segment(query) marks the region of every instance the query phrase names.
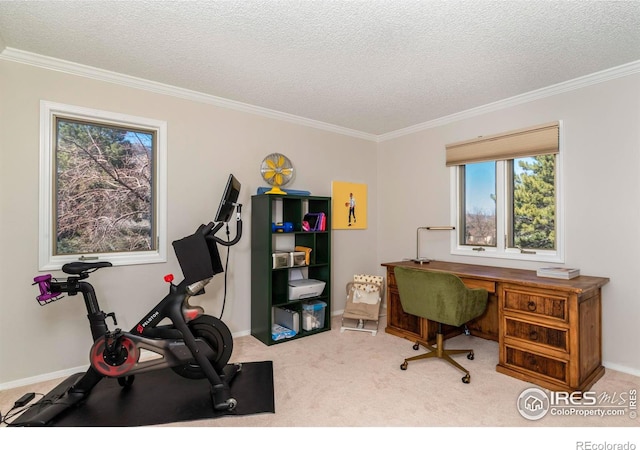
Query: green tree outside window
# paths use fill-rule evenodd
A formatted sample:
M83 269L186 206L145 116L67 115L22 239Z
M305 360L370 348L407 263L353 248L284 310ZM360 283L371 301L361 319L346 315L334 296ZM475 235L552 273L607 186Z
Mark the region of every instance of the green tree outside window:
M542 155L538 156L513 160L513 203L512 207L513 229L513 243L516 248L529 249L556 249L556 229L555 225L556 209L555 174L555 155Z

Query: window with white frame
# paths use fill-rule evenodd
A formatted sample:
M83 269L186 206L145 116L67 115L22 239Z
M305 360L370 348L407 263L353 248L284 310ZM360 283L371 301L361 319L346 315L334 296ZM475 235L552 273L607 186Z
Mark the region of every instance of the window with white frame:
M156 120L42 101L41 107L40 270L59 269L64 263L77 260L106 260L115 265L166 262L166 246L161 238L166 236L166 123Z
M563 262L561 202L559 177L560 171L560 123L554 123L453 144L447 146L447 164L452 169L452 210L457 231L452 242L452 254L470 255L539 261Z

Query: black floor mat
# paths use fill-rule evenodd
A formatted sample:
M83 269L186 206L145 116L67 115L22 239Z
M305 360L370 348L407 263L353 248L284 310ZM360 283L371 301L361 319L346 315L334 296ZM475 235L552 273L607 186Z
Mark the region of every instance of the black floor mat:
M47 424L48 426L67 427L99 427L144 426L216 418L226 415L245 415L261 413L275 413L275 406L273 384L273 367L271 361L243 363L242 368L231 384L231 395L238 401L235 410L222 412L213 410L209 380L193 380L184 378L176 374L169 368L136 375L133 385L124 390L115 379L104 379L95 386L87 399L78 405L69 409ZM44 405L48 399L59 397L67 388L70 378L49 393L40 403ZM37 404L14 421L14 426L21 422L28 423L30 415L37 414L39 407Z

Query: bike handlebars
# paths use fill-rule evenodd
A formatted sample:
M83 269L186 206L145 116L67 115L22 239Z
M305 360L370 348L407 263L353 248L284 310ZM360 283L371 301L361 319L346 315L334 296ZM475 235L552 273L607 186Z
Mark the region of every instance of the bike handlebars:
M216 223L212 222L205 226L203 231L206 239L211 240L221 245L228 247L234 245L240 241L242 234L242 225L241 212L242 204L234 204L237 208L236 219L236 235L234 239L230 241L226 241L214 235L224 226L225 222L220 222Z
M45 305L54 301L65 291L72 295L77 292L77 282L88 277L90 273L104 267L111 267L113 264L107 261L91 262L83 262L80 261L68 263L63 265L62 270L64 273L75 276L69 277L66 284L71 284L63 290L62 285L64 282L53 279L51 274L47 274L35 277L33 285L38 284L40 294L36 298L40 305ZM206 225L201 225L198 230L201 231L206 240L210 240L227 247L234 245L240 241L242 234L241 204L236 204L237 209L236 218L236 237L232 240L224 240L214 235L224 226L225 222L220 222L216 223L212 222ZM210 278L205 280L199 281L188 286L187 294L194 295L210 281ZM52 288L52 283L56 285Z

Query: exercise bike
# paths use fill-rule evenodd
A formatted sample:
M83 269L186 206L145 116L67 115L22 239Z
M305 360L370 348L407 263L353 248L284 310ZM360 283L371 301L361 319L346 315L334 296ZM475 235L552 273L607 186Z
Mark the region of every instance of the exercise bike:
M230 384L241 371L241 364L227 364L234 348L231 332L221 319L205 314L203 307L190 305L189 300L193 297L204 293L204 288L215 274L223 272L217 245L232 246L240 240L242 233L241 205L236 203L240 185L231 174L217 214L219 221L200 226L194 234L172 243L184 276L180 283L174 284L173 275L164 276L169 286L169 293L130 330L109 329L107 318L117 327L115 313L102 312L93 286L85 280L96 270L113 266L109 261L88 262L81 261L64 264L62 271L69 276L63 280L54 279L50 274L35 277L33 282L39 286L40 294L36 299L43 305L58 300L63 293L72 296L82 293L94 342L90 351L90 366L87 371L67 380L64 389L47 396L12 422L11 426L42 426L48 424L64 411L86 399L94 387L104 378L116 378L122 388L132 387L136 374L170 367L176 374L189 379L208 379L213 406L216 411L232 411L238 403L230 394ZM223 240L215 235L228 222L232 211L237 208L236 235L233 240ZM153 357L146 359L140 357L144 353Z

